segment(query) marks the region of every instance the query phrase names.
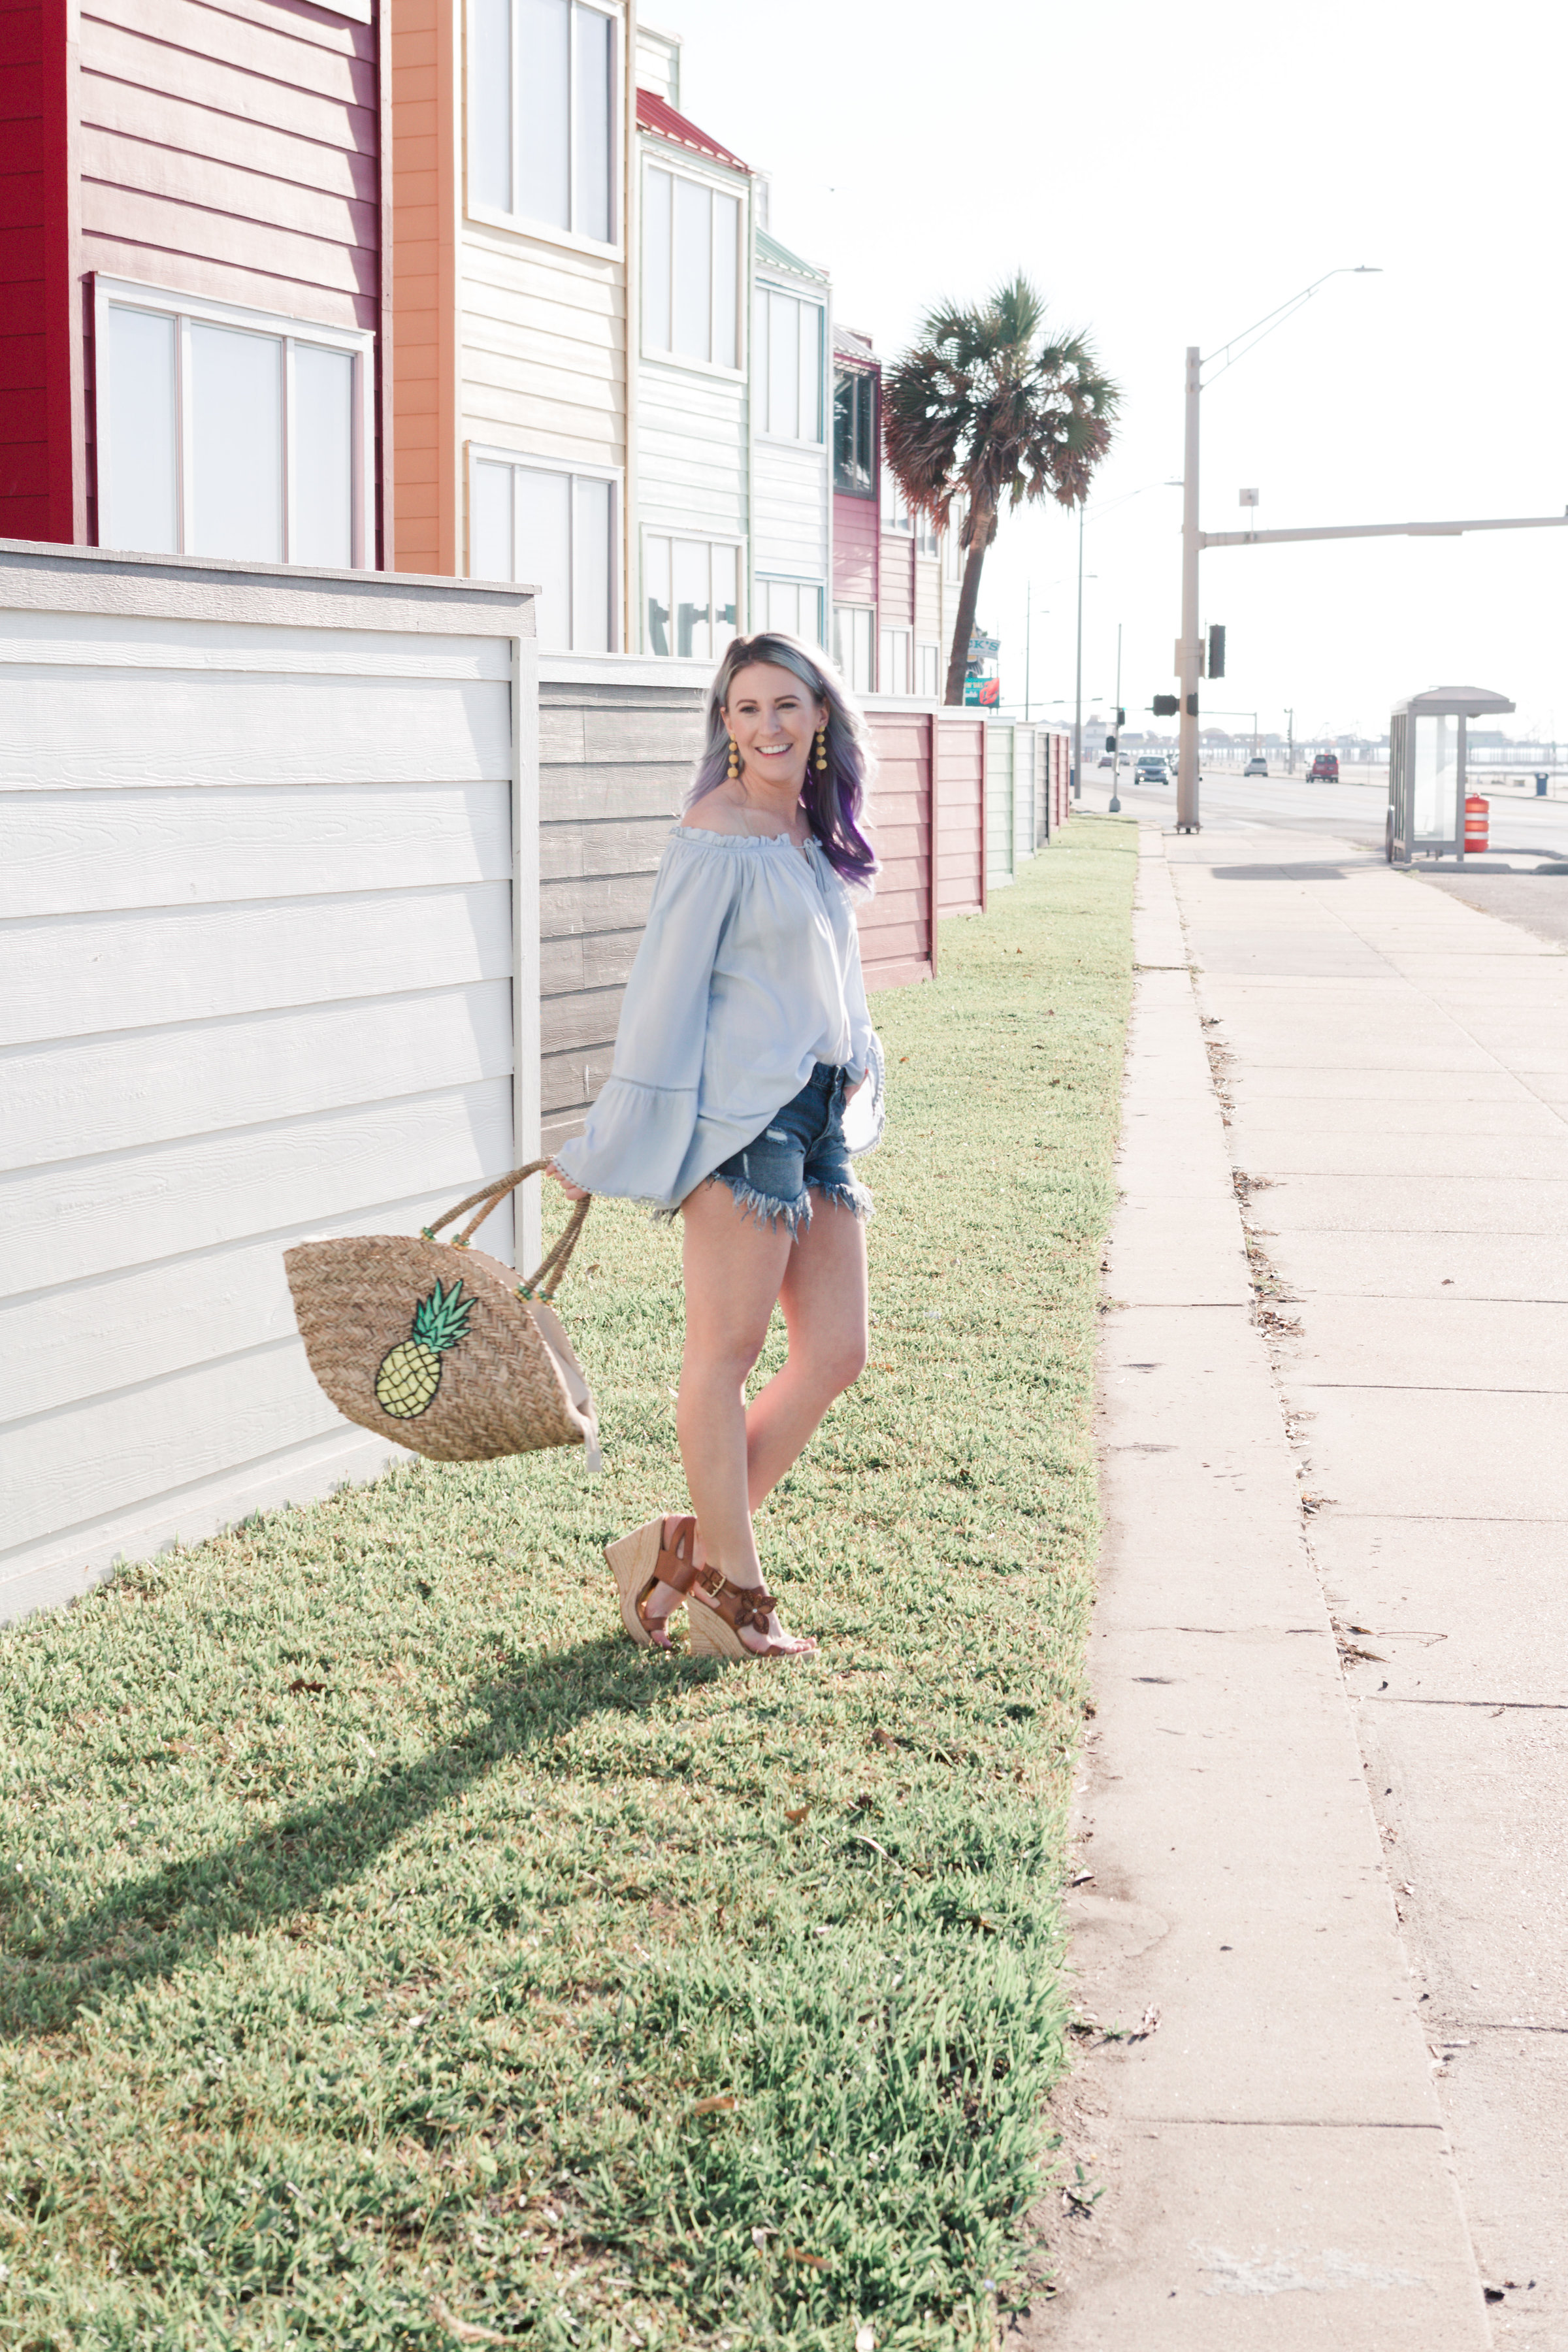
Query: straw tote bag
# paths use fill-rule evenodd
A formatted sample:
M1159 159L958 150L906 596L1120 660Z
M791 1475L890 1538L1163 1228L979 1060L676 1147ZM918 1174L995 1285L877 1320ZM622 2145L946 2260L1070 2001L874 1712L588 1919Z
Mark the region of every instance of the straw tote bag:
M302 1243L284 1253L286 1271L310 1369L334 1406L354 1423L435 1460L477 1460L570 1444L584 1444L591 1473L601 1468L595 1412L585 1378L551 1301L581 1234L590 1202L579 1202L562 1235L530 1280L520 1284L514 1271L468 1244L479 1225L517 1185L549 1164L541 1159L489 1183L414 1236L358 1236ZM439 1242L436 1234L472 1208L478 1212L452 1242Z

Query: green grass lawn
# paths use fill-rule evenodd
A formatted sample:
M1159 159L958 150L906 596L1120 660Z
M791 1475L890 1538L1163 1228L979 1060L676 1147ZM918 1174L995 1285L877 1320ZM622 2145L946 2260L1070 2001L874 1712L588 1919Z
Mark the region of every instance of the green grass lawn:
M605 1475L590 1482L578 1450L472 1466L421 1465L129 1571L78 1606L1 1635L0 2345L25 2352L327 2346L336 2352L518 2340L568 2351L777 2343L847 2351L863 2325L887 2347L987 2343L1040 2182L1044 2096L1065 2060L1058 1900L1096 1542L1090 1382L1127 1001L1134 827L1083 816L979 919L944 926L940 981L876 1001L890 1066L889 1140L872 1161L872 1361L759 1522L765 1573L822 1651L808 1664L735 1670L637 1651L621 1633L601 1545L682 1494L672 1423L681 1323L677 1241L621 1203L595 1207L563 1306L604 1409Z

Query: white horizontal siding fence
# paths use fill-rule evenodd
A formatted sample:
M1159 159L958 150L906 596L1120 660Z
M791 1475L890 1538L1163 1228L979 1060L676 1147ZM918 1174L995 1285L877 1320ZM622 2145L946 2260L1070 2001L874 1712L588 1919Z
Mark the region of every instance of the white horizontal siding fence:
M0 541L0 1621L78 1594L115 1563L373 1473L401 1453L342 1420L311 1380L295 1327L281 1256L302 1235L416 1230L435 1211L532 1152L539 1129L537 696L531 593L466 582L149 559ZM512 1255L506 1213L486 1227L487 1248Z
M986 850L988 887L993 890L1011 884L1015 877L1014 730L1009 723L991 723L986 730Z
M1013 860L1015 874L1020 864L1033 857L1036 851L1035 812L1037 765L1037 729L1025 723L1013 726L1013 790L1014 821Z

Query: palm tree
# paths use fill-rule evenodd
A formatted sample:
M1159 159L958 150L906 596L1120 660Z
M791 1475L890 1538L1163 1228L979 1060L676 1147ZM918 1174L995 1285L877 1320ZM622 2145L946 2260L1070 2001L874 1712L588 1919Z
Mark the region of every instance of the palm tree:
M967 553L944 699L960 705L985 552L995 537L1001 506L1050 496L1069 508L1086 499L1093 472L1109 447L1121 390L1102 371L1085 335L1047 341L1044 302L1021 273L977 309L941 303L925 320L913 345L884 376L884 436L888 462L912 509L926 513L939 530L950 528L954 502L962 502L961 546Z

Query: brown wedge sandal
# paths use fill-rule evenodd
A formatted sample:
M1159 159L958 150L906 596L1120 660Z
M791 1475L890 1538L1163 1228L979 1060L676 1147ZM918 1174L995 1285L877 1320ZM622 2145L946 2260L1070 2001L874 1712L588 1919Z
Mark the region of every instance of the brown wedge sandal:
M694 1559L697 1523L692 1516L677 1520L673 1549L666 1549L664 1538L665 1517L660 1515L605 1549L606 1560L616 1580L623 1620L628 1633L638 1645L667 1649L673 1645L655 1629L668 1627L668 1617L649 1619L646 1613L646 1601L659 1581L683 1595L688 1592L700 1573Z
M711 1568L703 1567L691 1580L706 1599L689 1605L689 1644L692 1655L716 1655L735 1659L803 1657L816 1654L815 1640L803 1648L788 1647L769 1639L761 1649L752 1648L740 1638L742 1630L751 1629L762 1634L777 1606L777 1599L763 1589L739 1587Z

